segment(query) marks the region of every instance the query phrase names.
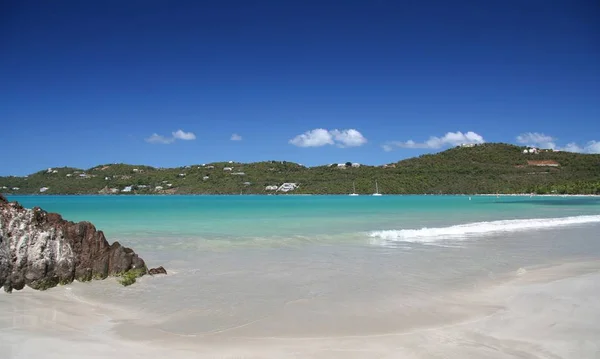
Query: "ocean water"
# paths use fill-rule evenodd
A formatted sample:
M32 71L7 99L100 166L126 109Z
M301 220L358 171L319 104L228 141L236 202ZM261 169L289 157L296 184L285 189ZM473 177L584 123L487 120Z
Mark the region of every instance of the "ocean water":
M72 305L92 306L110 320L72 332L64 322L41 315L45 325L57 327L64 340L95 328L121 343L161 342L161 348L170 348L173 357L332 358L414 357L419 358L537 357L594 358L600 351L600 288L593 289L600 270L600 197L456 196L92 196L10 196L27 207L39 206L74 221L88 220L104 231L110 243L116 240L136 250L150 266L164 265L170 275L141 278L134 286L123 288L114 279L91 283L76 283L43 293L53 300L52 311L70 319L62 307ZM13 338L41 338L57 334L39 333L22 334L26 325L14 324L15 318L38 304L41 293L16 294L27 300L0 299L0 309L5 309L4 319L14 321L0 330L13 334ZM33 354L18 346L16 341L7 345L14 358ZM543 318L555 318L553 326L539 319L546 307ZM546 331L542 338L531 334Z

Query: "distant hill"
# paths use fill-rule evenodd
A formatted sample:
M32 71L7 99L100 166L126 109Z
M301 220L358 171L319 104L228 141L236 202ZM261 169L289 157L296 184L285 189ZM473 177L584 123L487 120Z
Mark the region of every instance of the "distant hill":
M351 192L354 183L359 194L370 194L374 192L376 180L383 194L474 194L479 193L600 194L600 155L547 151L536 153L523 153L528 148L505 144L490 144L467 147L457 147L435 154L430 154L404 160L383 166L362 165L358 167L331 165L308 167L286 161L268 161L252 163L224 163L198 164L175 168L156 168L142 165L106 164L87 169L60 167L40 171L25 177L0 177L0 192L8 194L239 194L278 194L284 192L271 189L286 183L297 183L298 187L286 193L305 194L346 194Z

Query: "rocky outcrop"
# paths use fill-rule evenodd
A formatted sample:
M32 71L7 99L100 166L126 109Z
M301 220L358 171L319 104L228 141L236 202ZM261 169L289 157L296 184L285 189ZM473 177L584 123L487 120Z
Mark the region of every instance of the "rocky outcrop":
M117 242L109 245L102 231L98 231L89 221L76 223L64 220L59 214L47 212L39 208L27 209L15 202L9 202L0 194L0 285L8 292L21 289L26 285L34 289L43 290L61 284L69 283L75 280L84 281L95 279L103 279L109 276L120 276L126 273L130 275L139 276L146 274L147 270L145 263L132 249L124 247Z
M148 270L148 274L152 275L167 274L167 272L161 265L160 267L154 268Z

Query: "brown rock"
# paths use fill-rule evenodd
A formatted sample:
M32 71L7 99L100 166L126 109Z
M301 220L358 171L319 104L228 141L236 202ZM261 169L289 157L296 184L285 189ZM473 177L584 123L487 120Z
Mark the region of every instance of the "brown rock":
M152 275L163 274L167 275L167 271L161 266L159 267L150 269L149 271L148 269L148 274Z
M4 286L5 290L20 289L27 285L35 289L45 289L61 284L69 283L76 279L82 281L101 279L134 269L140 269L143 275L147 271L145 263L132 249L124 247L116 241L111 246L107 241L102 231L98 231L89 221L76 223L64 220L59 214L46 212L39 208L25 209L16 202L10 203L0 194L0 286Z

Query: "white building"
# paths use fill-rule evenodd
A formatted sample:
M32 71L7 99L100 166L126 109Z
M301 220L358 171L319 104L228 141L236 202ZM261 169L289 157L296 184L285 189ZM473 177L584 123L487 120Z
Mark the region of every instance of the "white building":
M536 153L535 154L539 153L539 149L534 147L532 148L528 148L523 150L523 153L526 154L532 154Z
M163 190L163 187L161 186L156 186L155 189L157 191Z
M231 175L234 175L243 176L246 174L243 172L234 172L236 173L231 173Z
M269 185L265 187L265 190L270 191L276 191L279 187L276 185Z
M209 176L204 176L203 179L205 181L209 179Z
M131 192L132 190L132 186L128 186L124 187L121 191L122 192Z
M185 173L181 173L177 176L181 177L185 177L187 175Z
M41 187L39 190L39 192L43 193L44 192L45 192L50 188L46 187Z
M231 167L224 167L224 169L222 170L227 171L231 171L234 169Z
M21 189L18 187L13 187L12 190L17 191Z
M277 191L286 192L292 191L299 187L298 186L296 183L283 183L277 190Z
M352 167L357 168L361 166L360 163L352 163Z

